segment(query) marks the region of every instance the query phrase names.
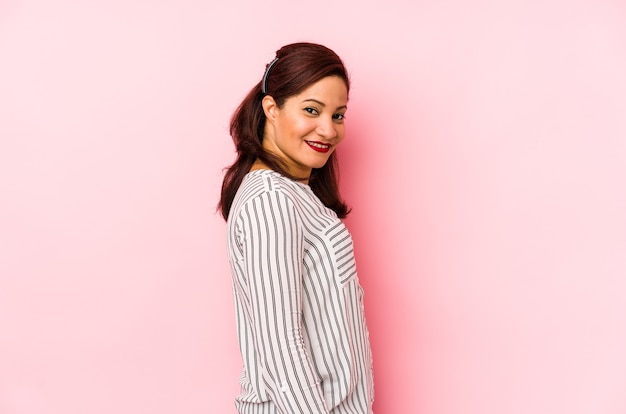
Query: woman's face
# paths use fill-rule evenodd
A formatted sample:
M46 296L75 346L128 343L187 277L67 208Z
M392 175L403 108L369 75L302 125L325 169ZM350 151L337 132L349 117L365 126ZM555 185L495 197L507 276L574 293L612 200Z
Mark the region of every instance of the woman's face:
M344 115L347 109L348 94L346 84L339 76L329 76L313 84L299 94L292 96L286 100L280 109L270 95L263 98L263 106L267 118L263 143L264 148L282 158L286 163L290 173L298 177L309 177L313 168L321 168L344 137Z

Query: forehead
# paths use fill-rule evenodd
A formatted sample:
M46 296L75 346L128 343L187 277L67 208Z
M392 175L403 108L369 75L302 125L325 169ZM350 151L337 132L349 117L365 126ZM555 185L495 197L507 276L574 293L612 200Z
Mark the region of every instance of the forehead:
M348 93L346 84L344 80L337 76L328 76L312 84L298 94L292 97L299 101L310 99L316 99L328 105L335 105L339 106L347 104L348 98Z

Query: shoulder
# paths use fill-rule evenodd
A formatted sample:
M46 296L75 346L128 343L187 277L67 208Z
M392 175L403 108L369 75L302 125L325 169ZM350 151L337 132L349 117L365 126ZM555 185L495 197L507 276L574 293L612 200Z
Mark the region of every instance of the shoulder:
M251 205L272 205L283 208L289 207L294 208L302 203L303 196L306 194L305 186L299 183L293 181L272 170L256 170L247 174L244 178L233 201L231 212L231 217L236 217L240 215L242 211Z

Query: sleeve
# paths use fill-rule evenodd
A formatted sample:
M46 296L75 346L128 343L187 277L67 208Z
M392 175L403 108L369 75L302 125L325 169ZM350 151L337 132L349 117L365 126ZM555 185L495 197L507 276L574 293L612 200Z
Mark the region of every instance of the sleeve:
M328 414L320 380L304 343L302 331L302 294L303 230L293 203L285 194L275 191L270 191L255 198L245 205L240 217L242 247L248 282L249 320L253 333L254 347L261 365L260 372L268 396L276 405L281 414L303 413Z

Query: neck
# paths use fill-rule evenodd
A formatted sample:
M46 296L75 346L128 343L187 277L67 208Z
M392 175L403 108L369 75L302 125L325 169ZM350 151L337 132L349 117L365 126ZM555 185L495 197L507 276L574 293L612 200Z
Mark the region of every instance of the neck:
M261 170L265 169L266 170L274 170L262 161L258 159L252 164L252 165L249 171ZM304 184L308 185L309 180L308 176L304 178L299 178L295 180ZM290 171L287 172L291 173Z

